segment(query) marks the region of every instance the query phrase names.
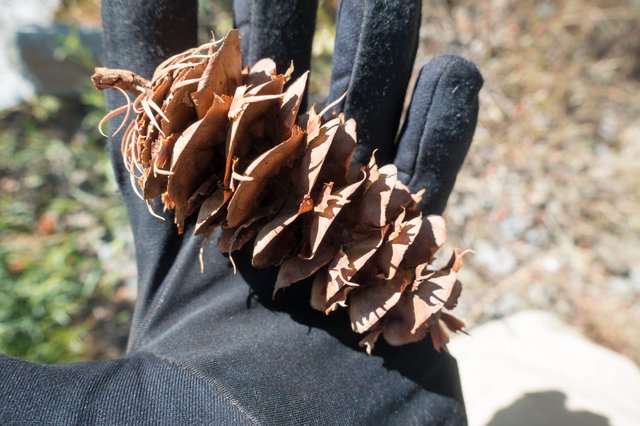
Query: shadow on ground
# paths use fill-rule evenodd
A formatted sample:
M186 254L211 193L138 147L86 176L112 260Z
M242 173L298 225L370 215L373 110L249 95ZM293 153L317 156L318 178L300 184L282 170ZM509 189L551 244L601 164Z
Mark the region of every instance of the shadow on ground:
M558 391L545 391L525 394L511 405L497 412L487 426L510 426L514 425L525 426L557 425L568 426L610 426L609 421L606 417L586 411L570 411L565 405L567 395Z

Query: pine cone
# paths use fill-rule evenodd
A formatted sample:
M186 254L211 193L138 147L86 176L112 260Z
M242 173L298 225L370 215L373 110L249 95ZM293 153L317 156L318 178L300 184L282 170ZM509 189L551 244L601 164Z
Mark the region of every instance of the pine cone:
M128 71L99 68L92 78L96 87L136 93L136 100L109 113L101 124L118 114L125 113L122 154L134 188L152 211L149 200L161 196L165 209L172 209L180 233L186 218L197 212L196 234L209 235L217 225L223 228L218 248L230 255L253 240L253 267L280 266L274 293L315 274L310 306L327 314L340 307L348 309L353 331L366 334L361 343L369 354L381 333L390 345L400 345L421 340L429 333L436 351L445 348L449 338L442 325L457 333L465 324L442 309L454 309L462 287L456 276L465 254L455 251L446 267L435 270L431 263L446 237L444 220L439 216L423 216L417 206L422 193L413 194L398 179L395 165L378 166L373 155L368 165L351 165L356 143L356 122L339 114L323 120L333 104L317 114L312 107L305 116L297 115L309 72L285 88L293 70L293 65L283 74L277 74L274 61L265 58L242 70L239 32L233 29L223 40L211 42L170 58L157 67L150 82ZM131 110L137 115L126 125Z

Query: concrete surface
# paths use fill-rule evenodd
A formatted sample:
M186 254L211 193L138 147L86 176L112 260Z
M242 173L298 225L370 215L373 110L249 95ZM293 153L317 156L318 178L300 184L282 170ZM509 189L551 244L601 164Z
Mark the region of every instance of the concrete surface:
M470 425L512 426L546 425L629 426L640 425L640 368L625 357L590 341L548 312L524 311L503 319L488 323L470 330L471 336L457 335L449 345L449 350L458 360Z
M93 66L99 66L101 62L102 46L102 39L99 29L88 27L71 27L60 23L46 26L31 25L18 29L16 36L17 46L25 76L34 86L37 92L62 97L76 97L88 89L93 90L90 81L90 77L93 72ZM77 58L71 57L62 59L56 56L56 52L62 45L64 39L73 32L74 37L78 37L83 53L98 62L94 63L84 64Z

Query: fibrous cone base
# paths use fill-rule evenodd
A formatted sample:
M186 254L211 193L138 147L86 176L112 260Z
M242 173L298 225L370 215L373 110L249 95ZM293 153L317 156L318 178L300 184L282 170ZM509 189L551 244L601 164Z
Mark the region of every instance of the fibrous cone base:
M252 263L255 268L280 265L274 294L313 275L311 307L328 314L339 308L348 309L352 330L365 335L360 344L370 353L380 335L392 346L419 341L429 334L436 350L447 347L448 335L444 328L457 332L465 325L447 311L455 307L462 288L456 277L464 254L456 250L444 267L436 269L431 263L446 237L444 220L437 215L423 216L418 207L422 193L413 193L398 179L395 165L377 166L374 153L368 165L350 164L357 141L355 120L331 113L332 104L317 114L313 107L304 115L298 114L308 72L289 84L293 65L283 74L277 74L274 61L265 58L250 67L242 68L239 33L234 29L223 38L173 56L158 66L150 82L129 71L98 68L93 78L96 87L135 93L135 100L109 113L103 121L125 113L122 154L134 188L150 207L150 200L160 197L165 209L173 210L176 227L182 232L186 218L197 214L196 235L208 235L217 227L223 228L218 248L231 255L253 241ZM134 120L126 120L133 111Z

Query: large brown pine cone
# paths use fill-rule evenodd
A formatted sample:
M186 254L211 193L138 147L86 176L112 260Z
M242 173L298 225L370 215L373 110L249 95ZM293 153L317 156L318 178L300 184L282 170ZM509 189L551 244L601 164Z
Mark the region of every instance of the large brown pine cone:
M239 32L233 29L222 41L214 41L177 55L159 65L150 82L128 71L99 68L93 78L96 87L137 93L135 101L109 113L103 122L120 113L136 112L135 120L128 122L122 140L122 154L134 188L146 202L160 196L166 209L174 209L177 228L181 233L186 217L197 213L196 234L208 235L217 225L223 227L219 248L231 254L253 240L253 267L280 266L274 293L315 274L310 305L327 314L340 307L348 308L353 331L366 334L361 343L370 352L381 333L390 345L400 345L421 340L429 333L437 351L444 347L449 338L441 323L454 332L462 329L464 323L442 309L454 309L462 287L456 278L464 253L455 251L445 268L435 269L431 263L446 237L444 221L440 216L423 216L417 207L422 193L413 194L398 179L395 165L378 166L373 156L367 166L350 164L357 140L355 121L340 114L328 120L322 119L332 106L317 114L312 107L304 116L297 115L308 73L285 88L294 67L279 75L272 60L264 59L242 70Z

